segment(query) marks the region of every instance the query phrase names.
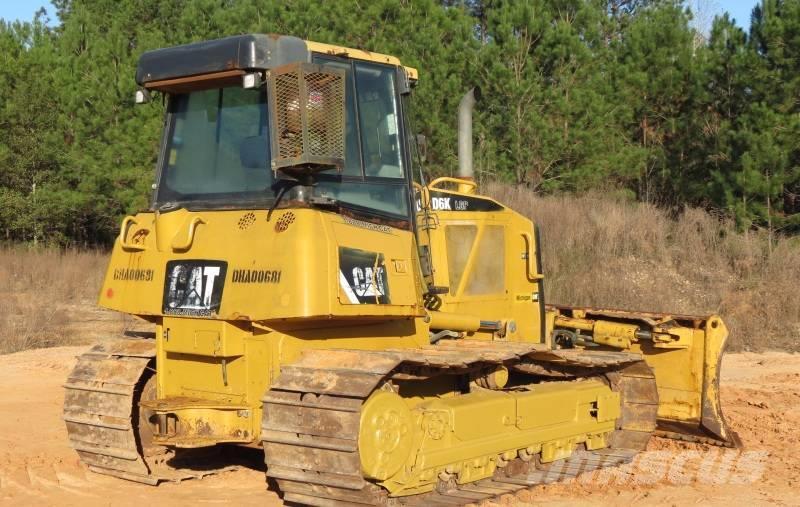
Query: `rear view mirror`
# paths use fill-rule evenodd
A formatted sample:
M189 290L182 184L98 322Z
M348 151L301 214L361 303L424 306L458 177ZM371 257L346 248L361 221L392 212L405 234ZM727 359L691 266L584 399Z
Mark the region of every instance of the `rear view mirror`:
M423 162L427 162L427 137L423 134L416 134L416 140L417 150L420 158Z

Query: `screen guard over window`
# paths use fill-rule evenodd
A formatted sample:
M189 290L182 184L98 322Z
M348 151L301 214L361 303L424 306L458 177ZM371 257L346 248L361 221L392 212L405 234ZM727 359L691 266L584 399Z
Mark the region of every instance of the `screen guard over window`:
M291 64L269 72L268 85L273 130L272 143L272 168L291 176L310 175L320 171L333 169L340 172L344 166L345 148L345 79L343 71L312 64Z

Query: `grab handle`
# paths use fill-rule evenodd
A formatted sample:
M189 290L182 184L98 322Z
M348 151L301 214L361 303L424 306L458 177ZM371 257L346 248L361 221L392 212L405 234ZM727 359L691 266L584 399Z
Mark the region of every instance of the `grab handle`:
M171 245L173 250L188 250L191 246L193 242L197 226L206 223L201 217L195 216L190 221L187 230L187 234L183 241L179 240L178 235L174 237Z
M142 251L147 248L142 244L128 242L127 238L130 227L137 223L133 216L126 216L122 223L119 236L120 246L127 251Z
M532 235L528 232L523 231L521 234L526 243L526 249L523 255L526 261L527 275L530 280L540 280L544 278L543 273L538 273L538 269L536 265L536 261L534 253L534 246L535 244Z

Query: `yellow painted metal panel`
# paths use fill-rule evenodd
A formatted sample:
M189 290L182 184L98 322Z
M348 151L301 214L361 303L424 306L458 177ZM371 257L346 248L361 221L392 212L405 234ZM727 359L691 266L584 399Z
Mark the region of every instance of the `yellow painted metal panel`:
M396 66L402 65L398 58L389 55L341 46L310 41L305 41L309 51L336 56L343 56L349 58L368 61ZM417 69L405 66L405 69L410 80L418 80L418 73Z
M408 271L409 266L414 266L414 240L412 232L391 228L369 228L350 225L340 215L308 209L277 210L271 222L266 221L267 210L215 211L192 212L182 209L167 213L140 213L127 228L126 237L141 237L143 250L127 251L117 240L99 299L100 306L142 316L158 316L163 314L162 308L167 262L177 260L205 260L227 263L227 268L219 311L210 317L223 320L268 321L276 319L329 319L332 314L342 317L386 316L405 317L423 316L417 270ZM386 272L392 296L390 305L341 305L338 299L338 247L348 247L380 252L394 267ZM282 216L293 215L292 223L284 229L275 228ZM174 238L184 243L191 234L192 239L188 248L173 249ZM405 272L398 272L397 265L406 267Z

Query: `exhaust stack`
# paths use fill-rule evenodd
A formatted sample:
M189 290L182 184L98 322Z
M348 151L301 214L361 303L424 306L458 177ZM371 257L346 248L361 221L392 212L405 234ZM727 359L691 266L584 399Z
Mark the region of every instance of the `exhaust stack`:
M472 120L472 115L475 103L480 94L476 88L472 88L464 95L460 101L458 111L458 165L459 163L458 177L462 179L474 180L473 161Z

